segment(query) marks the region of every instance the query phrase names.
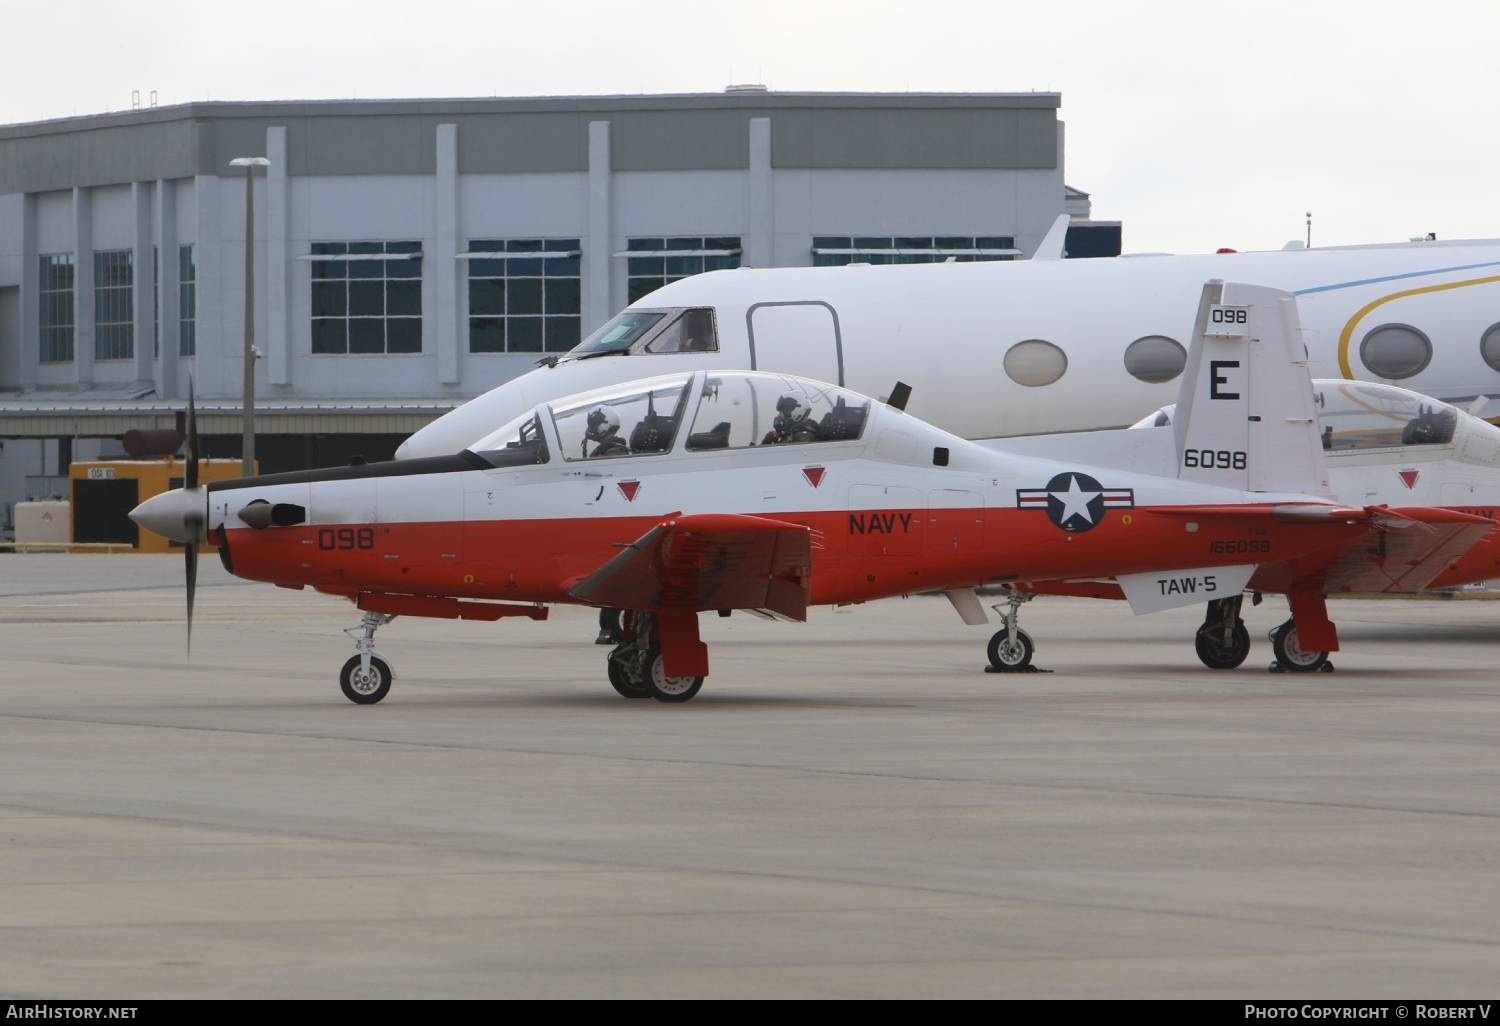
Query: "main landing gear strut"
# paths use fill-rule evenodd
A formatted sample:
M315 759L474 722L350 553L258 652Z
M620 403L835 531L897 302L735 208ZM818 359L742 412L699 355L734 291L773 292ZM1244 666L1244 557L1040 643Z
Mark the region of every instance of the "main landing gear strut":
M1195 647L1200 660L1211 669L1232 669L1244 663L1250 648L1250 637L1240 613L1243 601L1243 595L1208 602L1205 620L1195 636ZM1268 633L1277 660L1269 666L1270 672L1332 672L1333 666L1329 659L1329 651L1304 648L1299 638L1294 619L1289 619ZM1315 604L1317 618L1325 619L1320 602Z
M1210 669L1232 669L1242 664L1247 657L1251 644L1248 631L1240 615L1244 595L1237 595L1231 598L1214 600L1208 603L1205 621L1196 633L1195 644L1198 657Z
M1276 659L1269 667L1271 672L1332 672L1334 668L1329 659L1329 652L1302 648L1294 620L1289 619L1268 633Z
M622 633L624 640L609 652L606 663L609 682L620 696L633 699L650 697L665 703L680 703L690 701L701 688L704 676L670 676L666 674L657 616L648 613L626 612L622 619Z
M344 633L354 639L356 654L344 664L340 674L340 687L346 697L355 704L374 704L380 702L389 692L394 679L394 673L388 661L373 650L375 630L395 619L394 615L364 612L359 626L345 629Z

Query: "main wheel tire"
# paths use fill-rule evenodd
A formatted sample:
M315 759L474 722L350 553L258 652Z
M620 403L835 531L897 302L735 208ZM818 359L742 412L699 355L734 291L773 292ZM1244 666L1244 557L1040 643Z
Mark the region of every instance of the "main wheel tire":
M1024 630L1016 630L1014 642L1009 637L1009 631L1002 629L994 634L989 641L987 652L991 665L1006 670L1022 670L1030 665L1035 649L1033 641Z
M1210 669L1221 670L1237 668L1247 658L1251 644L1249 633L1243 621L1237 619L1229 641L1225 643L1223 628L1219 624L1205 625L1199 629L1195 639L1195 648L1202 663Z
M667 676L664 667L664 658L659 647L654 646L648 651L647 660L648 673L645 682L653 698L663 703L678 703L690 701L701 688L704 678L700 676Z
M365 705L378 703L389 693L394 677L389 664L379 656L371 655L368 676L362 669L361 657L357 655L350 658L344 665L340 674L340 687L346 698L355 703Z
M607 659L607 671L610 684L618 694L629 699L644 699L652 696L651 690L628 669L625 659L618 658L613 651Z
M1275 658L1283 669L1293 672L1315 672L1321 669L1328 661L1329 652L1303 649L1299 641L1294 621L1288 620L1272 632L1272 641Z

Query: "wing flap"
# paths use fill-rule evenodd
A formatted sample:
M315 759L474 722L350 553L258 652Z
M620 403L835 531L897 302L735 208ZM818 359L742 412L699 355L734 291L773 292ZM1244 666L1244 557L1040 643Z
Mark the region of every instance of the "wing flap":
M726 514L674 516L660 522L570 590L571 596L590 604L636 610L689 611L740 609L760 611L799 621L806 618L811 568L811 528L753 515Z

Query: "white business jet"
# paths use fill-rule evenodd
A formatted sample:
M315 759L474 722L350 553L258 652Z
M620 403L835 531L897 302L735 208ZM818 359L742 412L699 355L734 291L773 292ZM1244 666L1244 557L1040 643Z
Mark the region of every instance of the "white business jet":
M469 445L518 413L564 395L651 375L701 369L758 369L809 376L880 396L898 379L913 385L911 413L969 440L1123 426L1174 398L1202 282L1210 277L1249 281L1289 291L1297 297L1313 376L1397 383L1430 396L1465 403L1478 394L1500 395L1500 240L1243 253L1105 259L737 270L706 273L674 282L632 304L564 356L481 395L412 435L397 452L398 458L449 454Z

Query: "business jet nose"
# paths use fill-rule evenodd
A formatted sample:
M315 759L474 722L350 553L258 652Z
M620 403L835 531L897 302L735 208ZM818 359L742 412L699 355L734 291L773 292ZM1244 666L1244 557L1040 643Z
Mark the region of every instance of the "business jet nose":
M202 489L181 488L168 491L149 498L132 510L129 516L138 526L170 540L186 544L203 542L206 517L206 496Z

